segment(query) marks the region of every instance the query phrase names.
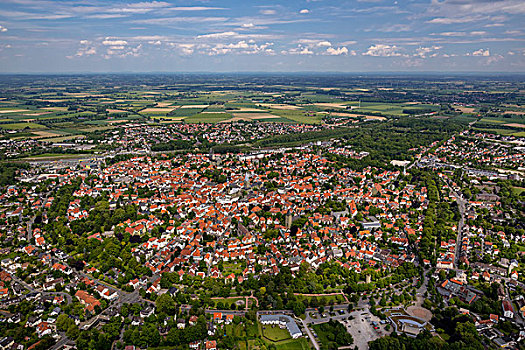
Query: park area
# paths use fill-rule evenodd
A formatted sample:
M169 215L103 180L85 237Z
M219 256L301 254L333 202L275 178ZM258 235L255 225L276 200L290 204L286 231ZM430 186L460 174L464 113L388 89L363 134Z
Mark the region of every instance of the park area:
M225 335L232 336L236 339L236 343L241 350L256 350L272 348L279 350L307 350L311 349L307 338L292 339L290 335L286 329L282 329L278 326L262 325L258 322L247 321L237 324L225 325Z

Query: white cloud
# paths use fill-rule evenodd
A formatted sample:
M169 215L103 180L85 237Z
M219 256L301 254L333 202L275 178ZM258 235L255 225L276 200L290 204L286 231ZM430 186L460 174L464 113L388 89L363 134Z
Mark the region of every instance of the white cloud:
M81 40L80 43L81 46L73 56L65 56L70 59L71 59L75 57L79 57L95 55L97 52L95 47L91 46L90 47L91 42L87 40Z
M245 23L240 27L245 28L253 28L254 26L254 24L252 23Z
M261 53L269 55L274 55L274 50L270 48L274 43L268 42L261 44L256 44L254 40L247 41L243 40L235 43L225 44L221 43L217 44L206 52L210 56L218 55L222 55L230 53L243 54L254 54Z
M171 4L167 2L157 1L150 2L142 2L127 4L122 7L109 8L104 12L115 13L119 13L140 14L144 14L160 8L165 8L171 5Z
M473 17L459 18L450 18L443 17L439 18L435 18L426 22L426 23L435 24L452 24L470 22L477 20L477 19Z
M489 49L483 50L485 49L480 49L475 51L471 54L474 56L482 56L486 57L490 56L490 52Z
M199 11L218 10L224 10L224 8L216 7L212 7L194 6L189 6L185 7L174 7L168 8L168 10L177 11Z
M272 15L276 14L276 10L270 9L266 9L268 10L261 10L260 13L264 15Z
M128 44L128 42L124 40L112 40L112 39L108 37L102 43L103 45L108 46L123 46Z
M478 36L487 34L487 32L485 31L471 31L470 34L472 35L476 35Z
M345 47L343 47L337 48L330 47L326 49L327 54L332 55L338 56L339 55L347 55L349 52L347 48ZM355 56L355 51L354 54Z
M465 36L466 34L466 32L444 32L440 33L433 33L430 35L438 35L450 37Z
M0 32L6 32L9 30L5 27L0 25Z
M431 53L434 51L439 50L443 47L439 46L434 46L430 47L419 47L414 55L415 56L422 58L426 58L428 56L432 57L436 57L437 55L437 53Z
M317 46L320 47L329 47L333 45L328 41L321 41L317 43Z
M193 44L176 44L176 46L180 51L182 55L187 56L193 54L194 52L195 45Z
M310 11L307 9L303 9L298 12L301 14L308 14Z
M300 45L298 47L289 49L290 50L283 50L282 49L281 54L300 55L312 55L315 53L307 47L304 47Z
M525 3L521 0L500 0L496 1L492 0L432 0L429 10L430 13L459 16L474 13L489 14L498 13L521 14L525 13Z
M106 53L103 57L106 59L109 59L115 56L117 57L124 58L129 56L133 57L137 57L141 55L142 44L140 44L135 47L111 47L107 48Z
M98 19L108 19L121 18L128 17L128 15L122 14L94 14L96 15L91 15L85 16L85 18Z
M426 23L435 24L460 24L474 22L485 21L483 22L492 21L502 21L507 18L504 16L494 16L472 15L464 15L460 16L456 14L452 16L442 17L437 17L430 20L426 21Z
M157 1L153 1L149 2L141 2L129 4L128 3L128 7L135 8L157 8L166 7L170 5L171 4L167 2Z
M412 30L412 26L407 24L393 24L395 25L390 25L382 27L383 28L378 29L378 31L383 32L401 32L410 31Z
M390 46L391 45L378 44L376 45L370 46L366 52L362 54L365 55L377 57L385 57L402 56L398 51L398 47L394 45Z
M181 17L177 16L175 17L149 18L146 19L134 20L131 23L142 24L169 25L172 24L184 22L187 23L193 23L216 22L224 22L230 19L226 17L206 17L202 16L188 17Z
M230 37L238 35L238 33L233 31L229 31L225 32L215 33L200 35L196 37L200 39L205 38L210 38L214 39L221 38Z

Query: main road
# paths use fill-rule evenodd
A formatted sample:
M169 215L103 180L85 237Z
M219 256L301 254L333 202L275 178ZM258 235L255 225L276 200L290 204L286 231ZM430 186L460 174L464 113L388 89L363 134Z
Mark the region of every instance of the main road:
M457 229L457 237L456 241L455 252L454 267L458 269L460 254L461 256L461 251L463 236L463 228L465 219L466 205L466 200L462 196L460 192L459 194L453 190L451 185L449 183L449 186L456 199L458 205L458 209L460 214L460 217Z

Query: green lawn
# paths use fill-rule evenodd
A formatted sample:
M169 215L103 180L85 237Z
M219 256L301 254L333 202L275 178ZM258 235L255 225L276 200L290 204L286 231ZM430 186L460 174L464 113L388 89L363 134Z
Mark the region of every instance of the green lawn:
M46 160L65 159L85 158L89 158L93 156L94 155L86 154L59 154L49 153L45 153L43 154L37 155L24 158L22 159L25 160Z
M512 191L518 195L519 195L525 191L525 188L518 187L514 187L513 186Z
M304 338L297 338L299 339L294 339L281 343L275 344L277 349L280 350L309 350L310 348L308 341Z
M229 335L233 336L237 338L242 338L246 337L246 333L245 328L243 324L239 323L238 325L233 324L225 325L226 334Z
M220 301L224 306L225 308L230 309L231 304L232 304L238 301L238 300L242 300L244 305L245 298L241 297L237 297L239 298L228 298L212 299L211 301L217 305Z
M227 276L232 273L236 274L240 274L243 270L243 264L239 263L231 262L226 262L228 263L223 263L223 275L226 276Z
M291 337L287 329L281 329L279 326L275 325L261 325L262 329L262 333L265 338L274 342L277 342L285 340L291 339Z

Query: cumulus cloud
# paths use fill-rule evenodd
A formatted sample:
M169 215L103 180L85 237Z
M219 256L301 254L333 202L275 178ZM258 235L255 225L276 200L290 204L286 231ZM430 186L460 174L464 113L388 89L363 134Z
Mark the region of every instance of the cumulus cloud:
M474 56L482 56L486 57L490 56L490 50L488 49L480 49L475 51L471 54Z
M346 47L342 47L338 48L329 47L326 51L327 54L336 56L341 55L346 55L350 52L349 51ZM354 54L355 56L355 51Z
M504 59L505 58L501 55L497 54L489 57L487 57L485 64L488 65L499 62L500 61Z
M308 14L310 11L307 9L303 9L298 12L301 14Z
M274 50L270 48L274 43L269 42L262 44L256 44L254 40L247 41L243 40L235 43L224 44L222 43L216 44L207 51L207 54L211 56L218 55L222 55L230 53L245 54L251 54L262 53L272 55L274 54Z
M378 45L373 45L369 47L367 51L362 54L365 55L377 57L387 57L402 56L398 51L398 47L394 45L390 46L391 45L377 44Z
M299 45L298 47L289 49L290 50L283 50L282 49L281 54L287 55L285 54L296 55L313 55L314 53L310 48Z
M135 47L111 47L107 48L106 53L103 57L106 59L109 59L115 56L117 57L124 58L129 56L134 57L139 57L142 49L142 44L140 44Z
M124 40L113 39L108 37L102 42L103 45L108 46L124 46L128 44L128 42Z
M74 55L70 56L65 56L70 59L77 57L81 57L94 55L98 52L97 51L95 47L91 45L91 41L85 40L81 40L80 43L80 47Z
M437 55L438 54L433 51L439 50L443 47L440 46L434 46L430 47L419 47L414 55L415 56L422 58L426 58L427 56L432 57L436 57Z
M329 47L333 45L328 41L321 41L317 43L317 46L322 47Z
M0 32L6 32L9 30L5 27L0 25Z
M179 50L182 55L187 56L193 54L195 50L195 44L191 44L185 43L187 44L174 44Z

